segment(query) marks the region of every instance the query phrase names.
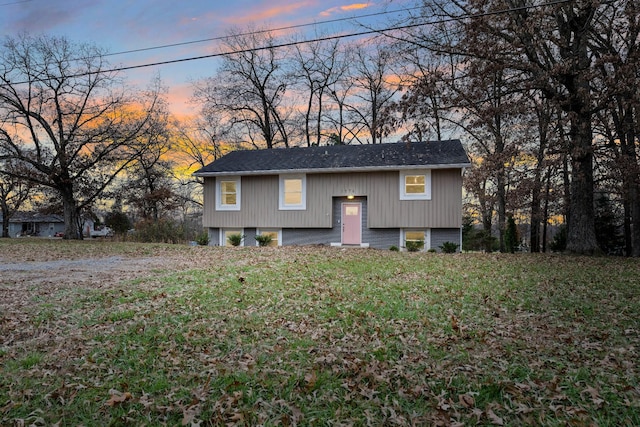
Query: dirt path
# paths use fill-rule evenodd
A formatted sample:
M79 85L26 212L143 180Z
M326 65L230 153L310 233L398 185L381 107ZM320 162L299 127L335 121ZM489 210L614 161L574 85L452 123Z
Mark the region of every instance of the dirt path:
M90 252L95 247L85 246L78 246L78 251L73 252L57 251L42 247L30 247L31 251L18 246L4 247L0 257L0 345L19 339L33 326L30 317L34 315L31 306L35 303L39 304L48 303L57 310L64 310L68 303L67 295L85 290L108 289L134 279L149 276L177 265L178 261L162 255L138 257L125 256Z
M59 285L65 283L71 283L75 284L87 282L93 282L97 284L103 279L118 281L144 275L153 269L166 268L167 260L159 257L137 258L126 258L118 256L112 256L103 258L39 261L8 262L0 262L0 285L4 283L37 285L49 283Z

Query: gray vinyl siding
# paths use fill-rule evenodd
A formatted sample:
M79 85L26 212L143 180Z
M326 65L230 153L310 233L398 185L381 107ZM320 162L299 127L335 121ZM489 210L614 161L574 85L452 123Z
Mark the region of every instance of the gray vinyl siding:
M305 210L297 211L293 210L283 211L279 210L279 175L243 176L241 180L241 209L237 211L215 211L215 178L206 178L204 189L205 205L203 223L204 227L227 228L251 227L256 228L331 228L335 226L336 213L333 204L334 197L343 198L350 194L367 199L367 212L365 224L370 228L460 228L462 218L462 208L461 197L462 179L460 169L432 169L431 174L431 200L400 200L399 171L342 173L306 174L307 205Z
M322 186L322 180L313 179L313 175L307 177L307 201L305 210L279 210L279 175L269 175L267 176L242 176L241 181L241 209L237 211L216 211L215 198L215 178L209 178L205 179L205 205L203 221L203 226L225 228L237 228L250 226L256 228L324 228L331 228L331 198L327 201L310 197L311 189L315 186Z
M444 170L432 170L431 177L431 200L400 200L399 173L376 174L376 179L371 190L369 200L369 228L429 228L460 227L462 215L461 190L462 186L462 177L459 169L448 169Z
M330 245L331 243L340 242L340 228L333 228L329 229L325 228L314 229L310 228L300 228L296 229L282 229L282 246L295 245Z
M282 229L282 242L283 246L297 245L329 245L332 243L337 243L341 241L340 226L329 229ZM368 244L370 248L385 249L399 245L401 229L371 229L363 226L362 235L362 242ZM439 246L448 241L455 242L459 245L461 229L431 229L431 234L430 247L440 252ZM218 246L222 245L219 239L220 233L220 229L214 228L209 228L209 234L210 240L209 245L214 246ZM245 246L253 246L254 244L256 229L245 229ZM336 199L336 205L338 208L345 199Z
M459 245L461 240L461 228L455 229L431 229L431 248L435 249L439 252L441 251L440 246L445 242L451 242L455 243ZM458 251L460 251L460 245Z
M400 239L400 229L365 229L363 232L363 242L368 243L370 248L384 249L388 249L392 246L398 247Z
M282 240L283 246L296 245L324 245L328 246L332 243L339 243L341 238L339 228L332 229L282 229ZM363 231L363 237L362 242L369 245L370 248L383 249L388 249L392 246L398 246L400 233L399 229L365 229Z
M350 201L345 197L335 197L333 200L333 207L332 211L333 221L333 227L330 229L283 229L283 245L298 245L317 244L328 245L341 242L341 223L342 203L360 203L362 207L362 243L367 244L373 248L379 248L386 249L393 245L398 245L400 229L373 229L366 227L368 211L367 199L363 197L357 197Z

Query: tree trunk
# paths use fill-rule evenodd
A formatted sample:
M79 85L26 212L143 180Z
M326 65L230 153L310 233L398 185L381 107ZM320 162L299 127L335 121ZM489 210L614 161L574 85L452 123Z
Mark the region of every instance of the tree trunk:
M485 252L491 252L493 251L491 239L492 232L492 228L493 206L489 200L489 198L486 193L486 180L482 186L480 191L478 193L480 212L482 220L482 224L485 238L483 244Z
M62 198L63 208L63 214L65 226L64 239L78 240L82 240L83 236L79 213L76 205L76 201L74 196L72 187L69 184L68 188L60 189L60 194Z
M545 173L545 160L547 148L549 141L549 135L552 111L549 103L545 98L540 103L536 103L536 112L539 143L536 159L536 162L532 192L531 213L530 244L530 251L538 254L541 250L541 226L544 215L545 227L545 234L544 238L546 239L546 226L548 210L548 192L549 180ZM542 193L545 180L547 184L547 196L545 199L544 211L541 205L543 195ZM546 171L550 174L551 169L549 167ZM543 251L547 248L543 243Z
M310 123L311 109L312 111L313 93L314 95L313 87L311 87L306 109L305 114L305 136L307 147L311 146Z
M566 222L566 226L569 227L570 216L569 213L569 209L571 202L571 183L569 169L569 159L567 154L563 154L563 168L562 172L563 182L563 218Z
M532 193L531 210L530 243L530 251L533 253L539 253L541 250L541 243L540 226L542 222L543 212L541 204L543 181L546 177L543 176L544 163L544 152L543 143L541 142L536 165ZM546 211L548 204L548 196L545 205L545 210L544 214L546 222Z
M623 203L623 214L624 218L623 223L623 232L625 247L625 256L632 256L633 251L632 226L632 207L629 201L628 189L626 188Z
M317 120L316 127L316 145L319 146L321 145L322 127L322 122L323 100L323 95L324 91L321 87L318 93L318 108L316 120Z
M497 200L498 227L499 233L499 238L500 252L507 252L504 235L506 230L506 203L505 174L504 167L499 167L496 178L497 180L497 188L496 192Z
M621 129L620 134L624 137L620 138L621 152L621 163L622 181L624 198L625 220L625 252L627 256L640 257L640 169L636 152L636 123L634 113L636 110L630 107L625 112L624 129Z
M629 181L626 186L624 206L625 210L625 241L627 245L625 252L627 256L640 257L640 179L637 174L638 168L634 165L627 172L636 171L631 173L631 177L627 178ZM632 161L636 162L635 155ZM626 235L629 232L629 236Z
M542 253L546 253L547 251L548 230L549 218L549 205L550 191L551 183L550 185L551 173L551 166L547 170L545 181L545 197L543 213L543 219L542 242Z
M1 237L6 238L10 237L9 232L9 222L10 218L9 209L6 209L5 206L2 206L2 233Z
M595 231L594 187L593 172L593 153L592 144L591 113L584 111L574 112L571 122L572 145L571 150L571 189L569 211L567 243L567 251L578 254L594 254L599 252Z
M506 211L507 193L506 189L507 181L505 165L505 144L502 132L502 119L500 112L494 116L495 136L495 152L493 156L498 163L495 167L495 171L497 189L496 190L499 240L500 252L505 253L507 250L504 237L506 230ZM499 95L494 95L496 98L496 105L501 105ZM503 81L500 77L499 82ZM494 84L494 91L496 89Z
M633 201L632 214L633 218L632 223L632 248L631 255L634 257L640 257L640 197L638 196L640 193L640 185L636 184L635 193L635 200Z
M541 211L540 194L541 190L540 173L537 169L532 191L531 213L530 236L530 252L535 253L540 252L540 235Z

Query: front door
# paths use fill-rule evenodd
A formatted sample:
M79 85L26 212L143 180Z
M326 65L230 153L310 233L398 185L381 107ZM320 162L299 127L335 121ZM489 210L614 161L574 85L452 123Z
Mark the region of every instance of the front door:
M361 203L342 203L342 244L349 245L361 245L361 231L362 227L361 216Z

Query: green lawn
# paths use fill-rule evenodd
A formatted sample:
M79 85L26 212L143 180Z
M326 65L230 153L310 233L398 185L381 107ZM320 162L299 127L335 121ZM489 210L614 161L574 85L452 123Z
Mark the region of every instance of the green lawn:
M388 251L310 247L298 248L223 248L13 239L0 241L0 425L266 425L612 425L640 426L640 264L637 259L529 255L400 253ZM51 273L36 281L27 273L2 271L2 263L81 258L99 259L118 256L129 262L161 258L167 261L148 269L90 275Z

